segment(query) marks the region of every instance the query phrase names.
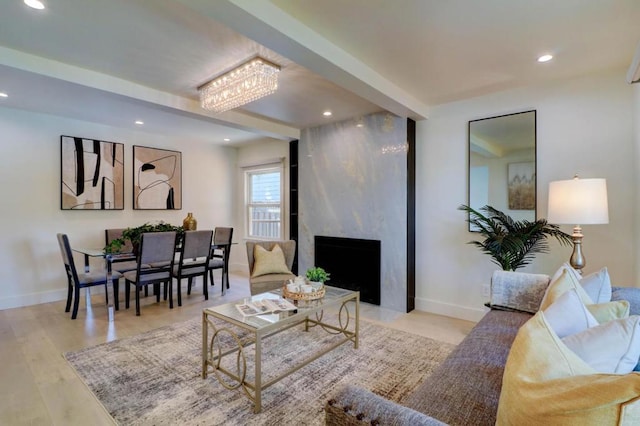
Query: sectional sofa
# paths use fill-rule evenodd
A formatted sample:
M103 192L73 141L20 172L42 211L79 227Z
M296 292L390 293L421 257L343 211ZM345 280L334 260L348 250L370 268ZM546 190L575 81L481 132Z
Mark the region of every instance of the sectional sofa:
M525 283L529 288L536 287L535 297L531 297L532 292L521 291L522 282L513 286L509 283L502 282L498 289L492 282L492 301L490 310L448 357L411 395L400 404L385 399L364 389L353 386L343 388L325 404L326 425L492 425L496 424L504 370L511 347L520 328L533 317L541 302L540 295L549 284L550 278L546 276L539 276ZM612 287L611 300L627 300L630 306L629 314L640 315L640 289Z

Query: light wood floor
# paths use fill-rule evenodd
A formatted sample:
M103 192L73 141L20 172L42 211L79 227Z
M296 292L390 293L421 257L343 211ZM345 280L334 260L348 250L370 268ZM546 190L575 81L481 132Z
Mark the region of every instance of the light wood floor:
M70 314L64 312L65 301L0 311L0 425L111 425L113 421L63 358L62 353L76 350L148 331L169 324L186 320L200 315L204 307L232 301L249 295L248 280L244 275L230 274L230 290L222 297L220 293L220 279L218 273L215 287L210 287L209 301L203 301L200 282L188 297L186 291L183 284L183 306L170 310L167 302L155 303L155 297L142 298L141 317L135 317L135 306L125 311L123 294L121 298L121 310L115 313L115 321L109 322L103 294L93 294L90 307L85 306L84 289L77 320L70 320ZM362 303L361 317L387 326L456 344L467 334L474 324L470 322L415 311L408 314L403 314Z

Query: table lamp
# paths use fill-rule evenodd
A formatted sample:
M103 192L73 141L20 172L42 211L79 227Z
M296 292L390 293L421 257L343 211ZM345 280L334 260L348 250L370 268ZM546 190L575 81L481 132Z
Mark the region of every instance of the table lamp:
M580 273L586 264L582 251L582 241L583 237L581 225L596 224L605 224L609 223L608 214L608 207L606 183L606 179L580 179L576 174L575 179L550 182L549 187L548 212L547 222L557 224L571 224L575 225L572 236L574 247L570 260L570 265Z

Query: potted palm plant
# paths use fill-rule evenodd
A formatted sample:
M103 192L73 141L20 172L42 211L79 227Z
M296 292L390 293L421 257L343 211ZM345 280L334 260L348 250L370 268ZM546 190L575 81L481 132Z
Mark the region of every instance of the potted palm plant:
M572 245L572 236L560 230L558 225L549 224L545 219L538 219L533 222L526 220L516 221L504 213L488 205L476 210L466 205L461 205L458 209L468 213L467 221L485 238L481 241L470 241L469 244L473 244L483 252L491 256L493 262L501 266L504 271L514 271L529 264L538 253L545 253L549 252L548 238L554 238L564 245Z

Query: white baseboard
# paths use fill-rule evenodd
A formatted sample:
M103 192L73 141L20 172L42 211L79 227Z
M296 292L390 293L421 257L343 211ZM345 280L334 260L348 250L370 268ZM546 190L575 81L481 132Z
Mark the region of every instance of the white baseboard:
M67 299L67 289L61 289L59 290L54 290L43 292L26 294L0 299L0 310L22 307L45 303L53 302Z
M489 308L475 308L451 304L439 301L423 298L415 298L415 307L417 310L436 314L470 321L477 322L485 315Z
M16 296L3 299L0 299L0 310L23 307L45 303L60 301L66 301L67 297L67 288L63 289L47 291ZM104 294L104 286L94 286L90 288L91 294ZM82 298L86 297L85 295L86 289L83 287L80 291L80 297ZM111 285L109 287L109 294L110 302L113 295Z

